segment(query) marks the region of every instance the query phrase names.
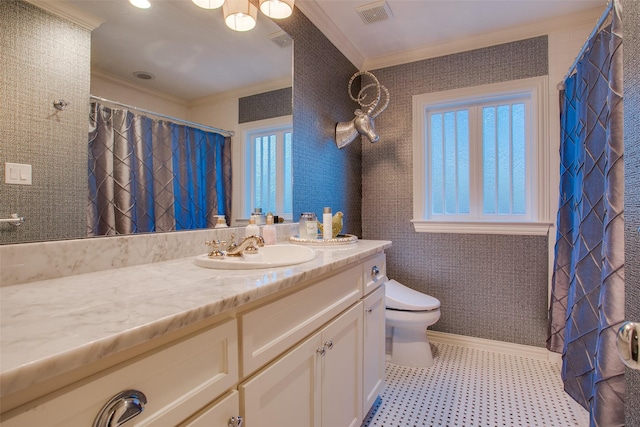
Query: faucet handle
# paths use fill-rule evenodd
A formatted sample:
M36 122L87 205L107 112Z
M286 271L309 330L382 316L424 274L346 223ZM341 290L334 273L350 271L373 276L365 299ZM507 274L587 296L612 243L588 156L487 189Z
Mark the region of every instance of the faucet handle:
M208 257L211 258L220 258L224 257L224 253L220 250L220 246L227 243L224 241L217 240L213 240L211 241L205 241L205 245L209 247L210 247L210 249L208 253Z

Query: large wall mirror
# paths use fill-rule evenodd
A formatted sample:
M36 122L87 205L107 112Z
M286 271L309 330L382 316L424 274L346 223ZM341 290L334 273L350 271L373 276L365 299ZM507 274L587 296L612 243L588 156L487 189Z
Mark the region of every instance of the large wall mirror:
M91 64L90 93L95 96L160 114L235 132L232 142L234 151L241 145L238 118L239 99L292 87L293 41L275 22L259 13L256 28L247 32L236 32L225 26L222 9L205 10L188 1L152 1L152 8L144 10L137 9L124 0L54 0L46 2L69 6L97 18L101 23L91 34ZM63 227L65 222L52 222L51 217L43 218L45 209L30 210L40 197L44 204L53 204L45 201L47 193L46 187L21 204L7 203L0 214L4 218L12 211L20 209L19 214L27 219L26 227L50 230ZM41 232L35 235L31 232L18 233L3 226L0 232L0 244L78 238L86 236L84 230L60 237L55 233ZM34 190L1 183L0 190L5 200L21 199L21 194ZM33 175L36 182L40 172L37 160L19 156L20 148L16 148L3 162L34 163ZM70 212L85 212L87 199L63 200L65 208L71 203ZM66 118L66 112L52 112L58 117L44 119L54 124ZM58 55L59 66L65 74L65 56ZM71 167L86 170L86 164L80 159ZM233 194L240 197L243 189L234 185ZM33 227L37 221L50 221L47 226ZM69 66L69 73L64 78L75 79ZM11 16L15 11L10 9L1 13ZM58 34L62 41L66 36L68 50L68 34ZM69 172L64 168L58 168L60 175ZM86 112L90 101L87 93L86 100ZM87 142L74 141L77 146ZM25 147L22 152L34 150Z

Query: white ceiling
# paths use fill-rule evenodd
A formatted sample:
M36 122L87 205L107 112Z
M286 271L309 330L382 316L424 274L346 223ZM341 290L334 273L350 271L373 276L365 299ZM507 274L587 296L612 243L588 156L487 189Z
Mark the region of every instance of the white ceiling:
M191 100L237 88L256 85L263 81L282 81L291 78L292 56L290 49L283 49L270 40L270 36L281 30L265 16L259 14L257 27L248 33L233 32L224 25L221 9L210 11L198 8L190 0L151 0L152 8L145 10L136 9L125 0L33 0L43 2L69 4L104 21L92 34L92 67L106 73L187 100ZM296 0L297 7L360 69L373 69L501 42L539 32L539 22L555 18L555 23L563 23L567 15L579 13L591 17L606 6L606 0L386 0L393 16L387 21L365 24L355 9L360 6L371 4L374 0ZM132 75L136 70L155 74L155 80L141 81Z
M66 4L92 15L102 22L92 33L91 48L91 58L92 70L100 70L98 75L123 79L147 88L157 90L187 101L248 86L260 85L266 81L291 80L292 60L292 47L282 48L271 40L272 35L285 35L279 27L265 16L258 16L256 28L248 32L236 32L225 26L221 9L207 10L198 7L188 0L151 0L152 7L145 10L135 8L126 0L64 0ZM132 74L138 71L154 74L154 80L140 80ZM59 0L46 0L53 3Z
M598 14L597 9L605 10L607 0L386 0L386 5L391 10L392 18L366 25L355 8L382 2L373 0L297 0L296 4L317 27L360 69L375 69L480 46L507 41L509 37L526 37L528 33L535 34L537 24L554 18L575 19L575 14L591 11Z

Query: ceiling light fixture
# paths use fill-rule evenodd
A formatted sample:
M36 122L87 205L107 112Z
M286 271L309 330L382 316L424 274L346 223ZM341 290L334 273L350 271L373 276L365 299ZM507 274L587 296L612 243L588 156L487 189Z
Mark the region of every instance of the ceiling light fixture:
M193 3L202 8L207 9L215 9L222 6L224 19L227 26L236 31L248 31L256 27L258 4L261 11L267 16L274 19L283 19L292 15L295 0L192 0ZM130 0L131 2L146 1L148 0Z
M222 6L224 2L224 0L192 0L194 4L195 4L200 7L206 9L216 9Z
M145 9L147 9L151 7L151 3L147 0L129 0L130 3L134 6L138 8Z
M225 22L228 27L236 31L249 31L255 27L257 18L257 7L248 0L225 0L223 7L223 13Z
M276 19L281 19L289 17L293 13L294 0L260 0L259 4L261 12L270 17Z

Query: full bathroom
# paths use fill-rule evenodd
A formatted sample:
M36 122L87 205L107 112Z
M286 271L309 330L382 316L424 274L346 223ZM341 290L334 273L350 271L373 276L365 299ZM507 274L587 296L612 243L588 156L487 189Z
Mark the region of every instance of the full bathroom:
M149 52L167 49L186 55L144 71L149 75L120 77L107 71L117 55L96 66L92 37L105 23L85 15L64 14L63 1L48 2L59 10L41 9L43 2L14 0L1 4L3 96L0 164L31 165L32 186L0 183L0 219L15 213L26 220L18 227L0 222L1 425L22 425L19 416L41 416L76 393L92 395L123 365L125 377L151 366L176 365L171 385L215 356L226 363L201 369L216 380L179 385L180 398L149 395L147 413L122 425L197 425L207 408L232 406L248 425L271 427L266 420L279 418L262 410L255 397L268 392L257 379L281 386L299 384L279 363L295 348L310 348L317 359L326 361L340 349L337 339L314 346L338 321L360 327L343 330L366 340L361 356L377 352L384 343L382 383L353 378L360 388L377 392L358 400L353 425L414 426L395 412L384 421L374 419L385 411L384 382L394 385L398 377L425 378L413 394L406 392L409 407L432 401L422 394L449 356L455 359L465 347L473 356L489 350L497 361L514 352L554 366L563 365L562 348L550 352L550 307L561 298L553 293L561 164L561 86L569 69L608 5L599 1L573 14L532 22L407 53L366 61L347 48L317 19L323 0L297 0L291 17L267 23L262 13L254 30L277 36L273 61L287 76L256 66L269 80L209 96L203 88L182 97L153 87L167 65L187 75L187 53L195 54L202 40L187 47L147 40ZM415 110L429 94L526 81L542 102L538 110L545 127L539 137L548 143L538 148L538 189L543 190L536 218L523 227L500 223L490 230L421 220L416 181ZM220 169L230 183L216 187L222 227L117 236L95 237L108 232L92 230L87 221L87 132L93 129L89 118L98 106L115 110L127 107L213 128L223 136ZM243 237L253 209L243 162L249 155L237 148L256 122L290 137L291 197L267 208L284 221L276 224L278 243L288 243L299 234L298 220L303 212L314 212L321 223L324 207L343 214L341 234L357 237L357 243L313 248L315 259L295 266L240 271L194 267L193 258L208 251L205 241L230 241L232 232ZM621 320L640 321L638 252L640 247L638 111L638 34L640 5L634 0L618 1L623 30L624 170L617 187L624 186L624 225L614 246L624 247L623 291L614 315ZM360 70L369 70L388 91L389 105L375 117L376 143L362 136L343 148L336 144L335 124L353 119L358 104L348 95L349 81ZM618 415L603 423L594 407L614 405L587 395L582 421L593 425L640 425L639 372L625 366L618 377L616 394ZM426 313L417 334L427 337L403 352L394 323L416 308ZM305 311L318 314L300 322L300 331L268 338L279 317ZM460 424L445 420L421 425L583 425L520 420L500 424L473 417ZM376 329L373 350L366 351L367 312L386 317L385 329ZM316 396L314 425L332 425L332 408ZM379 304L384 282L387 302L394 300L388 291L397 284L399 311L386 313ZM209 76L183 77L207 85L210 76L229 73L219 68L223 53L211 61ZM79 416L93 420L105 401L101 397ZM121 14L137 20L140 12L123 0ZM110 323L92 328L92 311ZM614 342L602 346L602 352L618 358ZM213 421L212 425L233 425L228 417ZM206 18L222 25L223 12ZM386 2L399 15L401 1ZM192 360L174 344L187 345ZM150 388L172 388L158 380ZM283 404L296 395L283 393ZM229 49L252 50L248 44ZM345 366L344 380L354 373ZM109 397L127 387L109 390ZM428 1L436 9L444 2ZM308 425L292 421L291 427Z

